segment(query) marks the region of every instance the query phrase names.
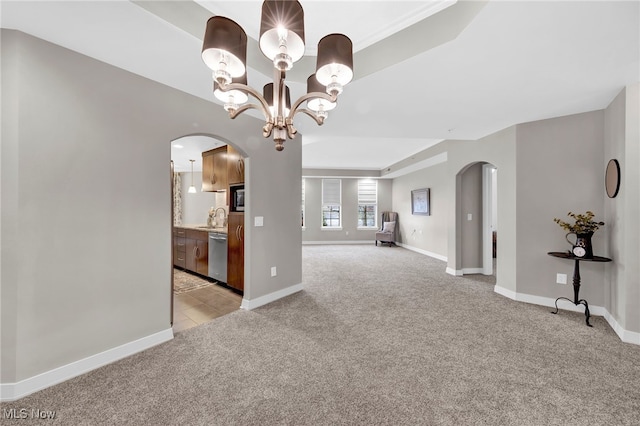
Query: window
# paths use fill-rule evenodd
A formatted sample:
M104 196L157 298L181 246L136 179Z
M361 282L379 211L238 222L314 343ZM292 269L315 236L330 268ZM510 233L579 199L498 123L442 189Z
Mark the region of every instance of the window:
M322 228L341 228L341 179L322 179Z
M358 228L377 228L377 181L375 180L366 179L366 180L358 180Z
M305 180L303 177L302 182L301 205L301 225L303 229L305 226L305 221L304 223L305 215Z

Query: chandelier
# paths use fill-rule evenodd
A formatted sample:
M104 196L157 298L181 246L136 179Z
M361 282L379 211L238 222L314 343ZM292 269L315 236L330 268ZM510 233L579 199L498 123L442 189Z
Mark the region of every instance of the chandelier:
M353 77L352 41L344 34L330 34L322 38L318 44L316 72L307 78L307 92L291 105L289 87L285 84L286 72L305 54L304 13L299 1L281 0L265 0L262 6L259 46L262 52L274 65L273 82L264 86L262 94L247 85L246 65L247 37L245 31L235 22L225 17L215 16L208 20L203 43L202 54L203 61L213 72L214 97L224 102L224 107L232 119L251 108L260 110L264 115L266 123L263 128L263 136L267 138L273 135L276 150L283 151L286 138L293 139L298 132L293 125L293 116L300 112L312 117L318 125L322 125L329 110L335 108L338 96ZM248 103L249 95L256 99L258 104ZM300 108L305 101L307 108Z

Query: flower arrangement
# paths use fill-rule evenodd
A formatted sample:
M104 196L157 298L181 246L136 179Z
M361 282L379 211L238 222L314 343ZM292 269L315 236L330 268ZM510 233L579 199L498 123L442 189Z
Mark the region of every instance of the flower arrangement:
M568 216L575 220L574 225L556 218L553 219L559 226L568 231L577 234L587 234L592 233L599 229L599 227L604 225L604 222L600 221L600 222L593 220L594 212L588 211L583 214L575 214L569 211Z

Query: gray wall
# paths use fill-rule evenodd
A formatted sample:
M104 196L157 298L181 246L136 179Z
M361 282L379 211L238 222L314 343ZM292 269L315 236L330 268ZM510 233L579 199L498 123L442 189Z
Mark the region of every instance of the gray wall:
M401 240L409 245L436 254L446 254L449 273L460 273L463 267L468 267L462 251L465 219L464 186L461 171L478 162L487 162L497 166L497 198L498 234L497 287L510 294L554 299L559 296L573 298L571 282L573 263L547 256L547 251L563 251L571 248L565 239L565 231L552 221L555 216L565 219L568 211L581 212L591 210L607 224L596 233L593 240L595 253L614 258L613 262L607 265L584 262L581 267L582 285L580 295L594 305L604 306L618 324L623 328L622 332L640 332L640 225L636 219L640 212L640 98L640 85L636 83L623 90L605 111L596 111L516 125L476 141L446 141L393 165L381 173L382 177L396 174L402 169L432 163L421 170L393 179L393 208L401 213L410 209L409 190L430 185L432 189L432 215L447 208L447 221L438 220L437 229L447 229L447 236L431 229L424 241L416 240L412 231L422 224L412 222L429 220L405 215L401 223ZM622 179L620 192L615 199L607 198L604 191L604 169L610 157L620 160ZM557 272L568 274L569 285L555 284ZM623 339L637 342L637 337L622 334ZM446 195L440 199L437 195L441 189Z
M516 151L516 131L514 126L475 141L448 140L414 155L411 160L407 159L393 165L384 171L381 175L392 175L405 167L413 167L417 164L428 164L426 168L394 179L393 190L393 209L402 212L407 212L401 222L403 242L411 246L437 255L447 260L447 271L453 274L461 274L463 269L462 250L462 219L463 215L462 192L462 172L477 163L482 162L490 163L497 167L497 213L500 233L498 256L497 285L509 291L516 292L516 202L516 167L515 163ZM431 188L432 216L422 217L410 215L410 190L426 186ZM423 235L413 233L414 229L418 230L422 227L425 231Z
M582 213L588 210L594 211L597 219L604 220L603 153L603 111L591 112L517 125L517 286L519 293L555 298L562 296L573 299L571 280L573 273L573 262L547 256L548 251L566 251L572 247L565 239L566 232L552 221L554 217L568 220L567 212ZM582 286L579 295L594 305L603 306L603 291L604 265L584 261L581 265ZM594 254L604 254L604 243L608 229L604 228L593 234ZM556 284L556 273L568 274L569 285Z
M2 293L1 383L13 383L153 334L169 328L171 259L170 140L190 134L208 134L232 143L247 155L248 223L252 222L251 212L264 216L265 227L246 230L247 286L245 296L248 300L301 283L301 238L298 219L299 201L289 195L300 190L301 152L299 142L289 142L283 153L276 153L272 142L263 140L260 121L245 116L231 121L219 106L19 32L2 30L2 139L0 165L2 191L0 224L1 252L0 289ZM278 277L271 278L267 270L269 265L278 265Z
M447 258L447 221L450 204L448 197L449 183L447 179L447 163L440 163L430 167L393 179L393 209L399 213L400 242L410 248L427 252L440 258ZM411 214L411 191L423 188L430 188L430 208L431 214L427 216Z
M460 195L461 199L460 219L461 223L461 249L462 263L461 265L463 270L477 270L483 268L483 249L482 245L483 229L483 219L482 210L483 195L482 191L483 185L483 163L476 163L465 170L460 177L461 181ZM472 215L470 221L468 215Z
M446 147L448 151L448 179L452 184L449 189L449 198L452 202L448 223L448 266L449 272L459 274L463 270L462 255L462 224L463 216L461 190L461 172L471 165L481 162L489 163L497 167L497 192L498 240L496 285L504 289L515 292L517 283L516 277L516 130L514 126L475 141L448 141Z
M619 192L616 198L605 198L604 205L607 234L604 243L606 254L615 260L605 267L604 304L612 316L624 329L634 332L640 332L640 261L640 227L637 220L640 215L640 174L639 170L640 158L640 84L635 84L623 90L606 109L604 130L605 150L600 166L603 170L610 158L619 160L621 172L621 183Z
M357 224L358 205L357 190L359 178L343 177L336 177L342 180L342 230L322 229L322 216L321 212L322 202L322 178L310 177L305 177L305 228L302 232L302 242L347 242L352 241L356 242L369 241L374 242L376 230L358 229ZM380 212L392 210L391 194L392 190L392 182L388 179L378 179L378 227L381 227L380 218ZM297 223L300 224L300 218Z

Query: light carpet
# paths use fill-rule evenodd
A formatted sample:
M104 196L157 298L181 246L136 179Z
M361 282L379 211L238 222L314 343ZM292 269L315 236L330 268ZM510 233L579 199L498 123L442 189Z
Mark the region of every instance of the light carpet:
M493 277L473 276L455 277L445 274L445 263L401 248L371 246L304 246L303 251L303 291L252 311L237 311L207 324L178 334L172 341L4 406L58 411L55 420L46 424L88 425L474 425L640 425L640 347L622 342L601 317L592 317L593 328L585 327L583 314L564 311L552 316L549 308L511 301L493 292Z

